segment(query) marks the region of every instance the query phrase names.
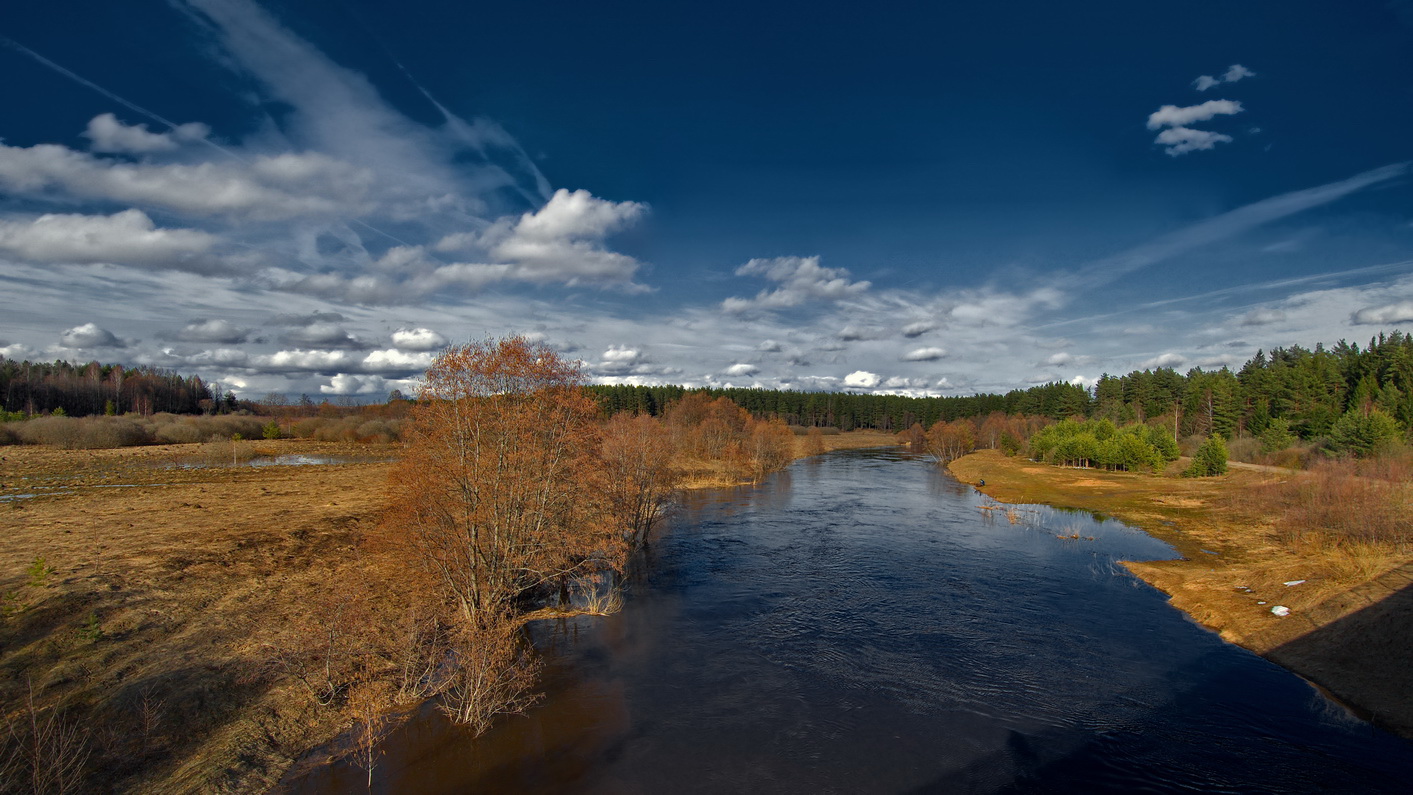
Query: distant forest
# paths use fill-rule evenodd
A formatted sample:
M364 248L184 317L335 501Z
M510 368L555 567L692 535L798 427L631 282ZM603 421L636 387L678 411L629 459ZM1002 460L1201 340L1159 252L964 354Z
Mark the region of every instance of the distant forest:
M1378 410L1394 419L1405 433L1413 426L1413 337L1396 331L1372 338L1367 348L1341 341L1327 350L1321 343L1312 350L1297 346L1259 352L1239 370L1193 368L1184 375L1170 368L1146 369L1121 376L1103 375L1092 390L1068 383L1052 383L1002 394L922 398L887 395L744 389L706 390L713 396L724 396L758 416L776 415L795 425L902 431L916 423L926 428L939 421L984 416L993 412L1061 419L1076 417L1113 420L1116 424L1165 418L1184 436L1216 434L1231 438L1240 431L1259 436L1275 420L1283 420L1299 438L1314 439L1328 434L1338 419L1348 411ZM656 414L688 390L674 386L591 386L608 413L632 411Z
M0 397L6 414L38 415L58 412L70 416L133 413L147 415L159 412L178 414L216 413L236 409L234 394L223 396L218 385L208 385L196 376L187 377L162 369L97 363L77 364L61 361L49 363L18 362L0 357Z
M1238 371L1194 368L1183 374L1169 368L1147 369L1120 376L1104 374L1092 390L1074 384L1053 383L1002 393L962 397L910 397L880 394L741 389L690 390L680 386L597 385L589 387L607 413L632 412L656 415L691 390L729 399L759 418L778 417L795 426L902 431L916 424L927 428L938 422L1000 413L1061 419L1076 417L1111 420L1118 424L1162 418L1185 436L1218 434L1230 438L1241 432L1259 435L1277 419L1303 440L1324 437L1345 412L1378 410L1393 419L1406 434L1413 425L1413 337L1396 331L1373 338L1365 348L1342 341L1330 348L1294 346L1259 352ZM52 413L56 408L72 416L108 413L207 413L272 407L240 401L213 384L160 369L119 365L15 362L0 358L0 394L5 412L31 415Z

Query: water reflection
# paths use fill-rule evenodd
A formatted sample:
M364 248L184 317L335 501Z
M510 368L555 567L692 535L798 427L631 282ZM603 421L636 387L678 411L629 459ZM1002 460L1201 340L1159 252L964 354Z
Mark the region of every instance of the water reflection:
M472 742L431 713L389 742L375 789L388 792L541 791L620 792L701 791L844 792L955 791L1400 791L1413 763L1408 744L1349 718L1297 678L1195 626L1115 561L1173 557L1171 548L1118 522L1034 506L1016 524L981 509L991 501L919 460L892 452L838 454L757 486L692 496L654 543L619 616L556 621L536 627L536 642L548 659L544 704ZM362 772L334 765L289 782L299 792L335 792L361 788Z

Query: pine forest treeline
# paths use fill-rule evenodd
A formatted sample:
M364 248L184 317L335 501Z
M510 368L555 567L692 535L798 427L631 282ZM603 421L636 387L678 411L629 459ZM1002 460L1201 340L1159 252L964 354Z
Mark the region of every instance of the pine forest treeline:
M1312 350L1296 345L1259 352L1239 370L1194 368L1183 374L1171 368L1146 369L1119 376L1104 374L1092 391L1074 384L1052 383L1002 394L982 394L966 397L931 397L745 389L705 390L712 397L726 397L758 417L776 416L796 426L903 431L918 423L927 429L937 423L985 416L995 412L1060 420L1073 417L1109 420L1120 425L1166 417L1179 436L1234 436L1240 431L1259 437L1275 424L1297 438L1309 440L1328 436L1346 414L1375 412L1391 418L1405 434L1413 425L1413 337L1396 331L1373 338L1365 349L1342 340L1329 349L1318 343ZM682 386L590 386L608 414L624 411L658 414L688 391Z

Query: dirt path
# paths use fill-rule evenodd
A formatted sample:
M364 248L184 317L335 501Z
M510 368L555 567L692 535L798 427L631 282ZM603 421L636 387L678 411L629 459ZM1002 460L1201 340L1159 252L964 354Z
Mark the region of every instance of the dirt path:
M1245 507L1241 495L1251 485L1292 476L1290 470L1239 466L1224 477L1196 479L1058 468L984 451L951 462L949 469L960 481L986 484L981 491L1007 503L1038 503L1086 509L1114 516L1174 545L1182 560L1125 563L1131 571L1170 596L1171 603L1228 640L1261 654L1318 684L1388 728L1413 739L1413 562L1391 550L1371 548L1349 551L1330 549L1300 554L1277 541L1270 531L1269 518ZM1285 618L1272 613L1277 605L1290 610Z

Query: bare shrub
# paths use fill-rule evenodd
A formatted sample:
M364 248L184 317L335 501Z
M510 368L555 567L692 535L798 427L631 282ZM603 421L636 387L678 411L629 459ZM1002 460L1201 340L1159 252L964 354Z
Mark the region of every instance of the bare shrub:
M1361 460L1326 460L1315 465L1308 474L1282 482L1255 486L1249 493L1250 504L1258 510L1274 515L1277 535L1289 544L1307 544L1321 542L1338 544L1361 543L1391 544L1406 550L1413 542L1413 464L1406 456Z
M452 649L454 662L440 707L456 722L469 726L474 733L480 734L488 729L497 715L522 712L539 699L530 692L541 665L521 636L517 624L505 616L482 610L470 620L461 623L455 635Z
M154 428L151 434L158 442L168 444L187 444L200 442L209 435L199 427L195 417L177 417L173 415L158 415L154 419Z
M8 725L9 747L3 765L12 782L21 783L20 790L36 793L53 793L57 795L81 791L85 769L91 753L87 731L79 722L70 719L59 707L42 708L37 702L33 684L28 682L24 702L17 718Z
M1240 436L1227 443L1228 456L1230 460L1251 463L1257 462L1262 457L1262 448L1260 439L1249 436Z
M17 430L23 444L46 445L76 450L81 434L76 418L48 416L24 421Z
M295 422L291 430L294 436L300 438L313 438L318 431L331 421L321 417L310 417Z
M20 437L13 423L0 423L0 446L16 445L21 443Z

